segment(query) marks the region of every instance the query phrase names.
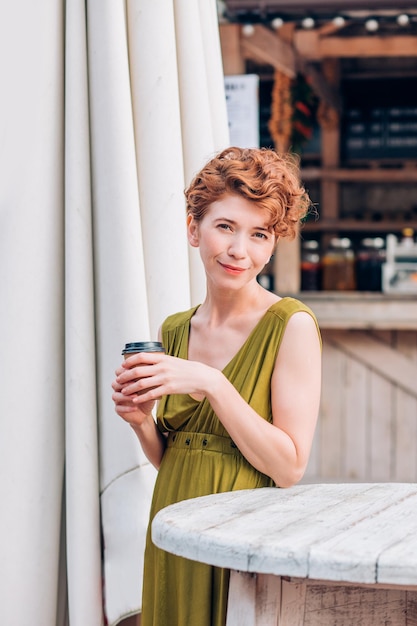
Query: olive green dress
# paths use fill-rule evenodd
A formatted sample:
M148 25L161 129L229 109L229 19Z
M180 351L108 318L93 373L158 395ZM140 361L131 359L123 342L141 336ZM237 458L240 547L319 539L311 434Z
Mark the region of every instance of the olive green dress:
M199 402L187 395L173 395L162 398L157 411L158 427L164 432L168 431L168 443L155 484L150 519L163 507L189 498L228 491L273 486L272 480L252 467L241 454L206 400ZM225 626L229 571L177 557L155 547L151 542L149 526L145 556L142 626ZM315 318L309 308L293 298L283 298L268 309L238 352L223 370L224 374L256 412L271 423L270 381L286 322L294 312L305 311ZM198 307L168 317L162 328L162 340L167 354L187 359L190 320Z

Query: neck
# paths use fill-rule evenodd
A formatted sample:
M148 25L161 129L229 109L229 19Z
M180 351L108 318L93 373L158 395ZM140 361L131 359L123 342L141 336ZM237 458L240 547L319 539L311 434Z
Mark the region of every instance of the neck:
M220 323L231 318L237 318L242 315L246 315L250 312L254 313L260 309L264 310L278 298L274 295L267 291L256 282L239 291L230 291L230 290L212 293L208 287L206 297L200 307L199 313L207 318L208 323Z

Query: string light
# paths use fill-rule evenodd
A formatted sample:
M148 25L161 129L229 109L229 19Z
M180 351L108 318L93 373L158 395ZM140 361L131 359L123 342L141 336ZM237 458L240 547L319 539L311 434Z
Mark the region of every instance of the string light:
M281 18L279 17L275 17L271 22L271 26L276 30L280 29L283 25L284 24L284 20Z
M303 19L301 23L302 27L306 29L310 29L314 28L315 24L315 20L311 17L307 17Z
M255 31L254 26L251 24L244 24L242 27L242 34L247 37L249 37L253 35Z
M409 24L410 20L409 16L406 14L402 14L398 15L396 20L399 25L401 26L405 26Z
M344 26L345 22L345 18L342 16L337 16L332 19L333 24L337 27L341 27Z
M417 21L417 8L408 13L392 10L379 13L375 11L348 11L343 14L318 14L302 18L290 13L274 17L273 14L248 12L233 13L227 10L227 0L216 0L219 7L223 7L222 11L218 10L223 21L241 23L243 36L249 37L254 34L254 23L264 24L277 31L287 23L293 23L296 27L310 30L330 23L336 28L341 29L347 25L355 25L364 27L370 33L374 33L383 28L389 23L395 24L400 28L406 27Z
M375 19L370 19L365 22L365 28L370 32L376 32L379 28L379 24L377 20Z

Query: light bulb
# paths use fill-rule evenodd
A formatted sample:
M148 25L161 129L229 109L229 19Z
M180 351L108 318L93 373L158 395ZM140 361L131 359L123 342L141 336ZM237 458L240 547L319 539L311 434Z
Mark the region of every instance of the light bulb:
M396 20L399 25L402 26L407 26L410 21L410 19L408 15L406 14L402 14L398 15Z
M255 30L253 24L244 24L242 28L242 34L245 36L249 37L253 35Z
M311 17L307 17L303 19L301 23L303 28L307 29L311 29L314 27L315 23L314 19Z
M377 20L375 19L370 19L365 22L365 28L370 32L376 32L379 28L379 24Z
M277 30L283 26L284 22L282 18L276 17L271 22L271 26L276 30Z
M342 27L345 23L345 18L342 16L337 16L332 20L334 25L338 27Z

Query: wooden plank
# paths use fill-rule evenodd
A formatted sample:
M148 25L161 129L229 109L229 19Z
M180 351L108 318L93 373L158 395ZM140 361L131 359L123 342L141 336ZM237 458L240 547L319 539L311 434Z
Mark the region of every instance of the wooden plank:
M292 579L273 576L265 576L262 583L255 577L239 572L232 571L230 593L226 626L336 626L350 626L357 623L367 626L386 623L408 626L417 626L417 593L399 588L386 588L357 585L326 583L322 581L310 581L303 579ZM258 594L262 595L261 586L265 584L269 589L269 612L264 612L260 607L263 603Z
M417 502L417 489L412 494L405 485L397 484L399 496L395 501L386 497L388 492L380 492L379 497L375 489L375 501L369 497L369 512L361 511L357 500L353 499L347 502L352 508L342 526L338 521L339 510L329 513L329 520L334 514L334 523L339 526L338 532L334 534L330 532L328 538L319 539L311 546L309 558L309 577L316 579L374 583L380 581L384 583L415 584L417 579L412 567L415 560L417 545L417 520L416 516ZM405 560L407 548L410 555L409 559Z
M275 286L274 290L278 293L293 294L299 293L301 284L300 269L300 242L298 236L294 240L280 239L276 248L273 261Z
M417 330L417 297L397 298L380 294L348 293L329 292L325 294L314 294L303 292L300 299L310 306L316 315L320 326L323 330L330 329L410 329Z
M294 49L286 42L281 39L277 33L272 32L264 26L260 24L256 24L252 35L248 36L243 36L241 40L241 47L243 55L247 58L258 61L260 63L270 65L274 68L280 70L288 76L292 78L296 77L296 61Z
M296 49L301 58L312 61L319 60L319 49L320 33L316 30L302 30L299 29L294 32L293 42Z
M378 340L388 346L394 347L394 335L396 331L394 329L393 331L381 329L372 329L369 334L372 337Z
M394 480L415 482L417 479L417 399L411 397L403 391L398 388L395 395L395 407L396 411L394 451L395 449L393 475Z
M417 398L411 396L401 389L395 389L395 433L394 478L395 480L412 482L417 480ZM410 332L395 333L396 340L395 345L396 350L406 358L413 364L417 364L417 334Z
M395 420L394 387L384 378L380 377L377 373L370 371L369 376L369 388L370 392L369 409L369 445L368 457L369 464L368 473L370 480L393 480L394 474L394 426ZM393 341L394 331L375 329L370 332L370 336L387 346L394 346Z
M395 624L395 626L406 626L406 591L368 589L352 586L347 586L336 588L330 585L326 586L320 585L315 586L307 585L306 612L304 626L350 626L360 624L364 626L374 626L382 624Z
M327 58L341 58L400 57L417 57L417 37L407 35L382 37L377 35L358 37L348 37L326 36L322 37L318 31L308 31L298 30L294 36L294 44L298 52L304 59L318 61Z
M347 358L346 363L345 396L346 409L345 414L344 433L343 480L367 480L367 469L368 435L367 431L368 421L368 371L366 367L353 359Z
M414 397L417 397L417 366L412 363L406 358L394 349L379 342L366 333L359 331L328 331L326 335L328 341L376 372L386 378L389 382L393 383Z
M243 57L240 42L241 27L237 24L220 24L219 29L223 66L224 75L239 75L245 73L245 61Z
M417 626L417 592L412 592L408 591L407 594L406 618L406 626Z
M320 450L321 428L320 410L319 412L319 416L313 440L308 463L305 473L303 477L303 482L316 482L319 476L321 476L320 471L321 455Z
M281 577L277 576L261 574L257 574L256 577L256 626L275 626L278 624L281 599Z
M321 207L320 214L324 220L332 221L336 220L339 214L340 202L340 195L338 183L330 181L323 181L321 187ZM333 230L337 231L336 224Z
M370 372L369 386L370 390L369 417L369 423L368 466L367 474L370 480L384 481L392 479L392 389L390 384L384 379L374 372Z
M417 585L407 585L384 583L347 583L344 581L326 581L309 578L307 580L307 586L314 585L322 585L334 588L340 587L351 586L358 589L364 588L367 589L386 589L390 590L394 589L413 593L417 592ZM305 580L294 577L285 577L294 582L299 581Z
M378 559L378 580L384 583L398 584L407 585L409 581L415 579L415 571L416 565L415 560L415 556L417 552L417 524L415 521L415 510L410 512L413 517L411 527L407 530L406 526L403 529L403 536L389 548L382 551Z
M341 37L324 37L319 39L318 43L317 58L363 58L380 57L384 58L391 57L417 57L417 38L413 36L402 35L398 36L385 37L374 35L367 37L351 37L347 40Z
M323 347L322 360L323 384L319 418L320 426L320 454L321 458L320 475L322 479L337 478L341 476L341 459L343 454L342 431L342 425L344 418L344 409L345 405L343 392L344 360L340 352L327 341L327 333L323 333Z
M282 578L280 610L279 619L276 626L303 626L304 622L307 585L305 580L301 579L294 580Z
M250 574L245 572L231 571L229 590L226 626L256 626L255 606L256 588L256 578L254 574Z

